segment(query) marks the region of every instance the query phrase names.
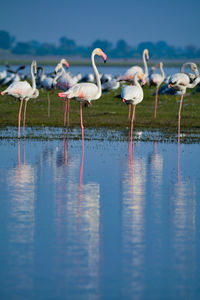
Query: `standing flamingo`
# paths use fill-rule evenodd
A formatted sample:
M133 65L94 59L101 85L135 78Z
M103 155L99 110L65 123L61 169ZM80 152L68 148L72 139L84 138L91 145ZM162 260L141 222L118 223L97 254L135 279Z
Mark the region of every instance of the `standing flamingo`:
M181 112L183 97L185 93L187 88L194 88L200 81L199 72L197 67L195 63L187 63L187 66L190 67L193 72L194 70L195 75L195 79L190 84L190 77L188 74L184 73L177 73L173 75L169 78L169 85L168 83L169 88L173 87L176 90L181 92L181 98L179 107L178 120L178 142L180 139L180 128Z
M55 71L56 76L54 78L45 74L44 69L42 66L37 67L37 68L38 82L36 79L36 85L40 87L45 89L47 91L48 107L48 119L50 116L50 98L49 91L53 90L56 87L58 78L63 74L64 70L64 69L59 72L58 73L59 68L56 68ZM59 65L58 63L57 67ZM41 69L41 74L40 72Z
M19 110L18 119L18 138L20 138L20 129L21 113L23 102L24 99L25 101L24 113L23 128L23 133L24 135L25 123L26 113L27 101L31 98L36 98L39 96L39 92L36 88L36 84L35 77L37 70L37 64L35 60L34 60L31 65L31 72L32 86L26 81L21 81L12 83L7 89L1 92L2 97L3 96L7 94L14 97L19 99L21 101Z
M155 103L155 107L154 118L156 119L157 106L158 96L158 92L160 85L161 85L165 78L165 74L163 68L163 64L164 63L160 62L160 70L161 74L155 73L150 74L149 79L150 86L156 86L156 90Z
M92 52L91 57L92 65L96 78L97 85L92 83L80 83L76 84L65 92L59 93L58 94L59 97L67 97L68 99L72 98L79 102L80 102L80 114L82 133L84 128L82 118L82 103L84 102L90 105L92 100L96 100L100 98L102 93L101 86L100 76L96 67L94 59L95 55L101 56L106 63L107 55L99 48L95 48Z
M143 81L144 80L144 76L143 72L137 72L134 77L134 85L125 86L122 88L121 95L122 100L124 103L129 104L129 108L132 104L133 105L133 109L131 123L131 142L132 140L133 122L133 121L135 118L135 106L143 100L143 90L138 81L141 80Z
M147 62L149 59L149 53L148 49L144 49L143 52L143 58L144 70L144 74L143 71L143 69L139 66L137 66L137 65L130 68L126 71L124 75L121 76L117 79L120 81L132 81L134 77L137 72L141 72L145 75L144 76L144 79L148 80L147 79L148 75L148 71Z

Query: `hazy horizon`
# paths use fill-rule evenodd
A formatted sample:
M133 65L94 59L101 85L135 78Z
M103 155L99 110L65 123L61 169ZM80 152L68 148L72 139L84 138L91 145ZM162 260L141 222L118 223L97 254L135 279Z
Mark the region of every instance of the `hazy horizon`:
M138 1L125 0L121 3L112 0L108 1L102 0L99 2L88 0L82 2L57 0L56 2L51 0L47 1L28 1L22 0L16 1L12 1L1 3L2 13L0 23L0 29L7 31L19 41L24 41L36 40L40 42L45 42L58 44L60 36L65 36L76 41L77 45L88 46L96 39L107 40L114 44L120 39L124 39L129 45L134 46L141 42L147 41L156 42L162 40L173 46L185 46L191 44L200 47L200 37L198 34L199 22L197 22L200 9L200 1L194 0L189 2L185 0L181 1L179 0L175 1L169 0L166 4L156 0L137 2Z

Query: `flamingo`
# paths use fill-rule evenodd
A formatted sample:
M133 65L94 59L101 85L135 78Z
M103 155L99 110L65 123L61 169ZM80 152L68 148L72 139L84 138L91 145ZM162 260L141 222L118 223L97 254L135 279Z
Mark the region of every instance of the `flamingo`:
M180 128L181 112L183 97L185 93L187 88L194 88L200 81L199 72L197 67L195 63L187 63L183 65L190 67L193 72L194 70L195 76L195 78L191 84L190 82L190 78L188 74L184 73L177 73L173 75L169 78L169 85L168 83L169 88L173 87L176 90L181 92L181 98L179 107L178 118L178 142L180 139Z
M1 92L1 96L8 95L9 95L19 99L21 103L20 104L19 112L18 117L18 138L20 138L20 129L21 113L23 102L24 99L25 101L24 113L23 128L23 133L24 135L25 123L26 113L27 101L32 98L36 98L39 96L39 92L36 88L36 84L35 77L37 69L37 64L35 60L34 59L31 65L31 70L32 86L26 81L20 81L12 83L7 89Z
M129 104L129 113L130 111L131 105L133 105L133 109L131 123L131 142L132 140L133 122L133 121L135 118L135 106L143 100L143 90L138 81L141 80L142 80L142 84L144 81L144 73L139 71L139 72L136 73L134 77L134 85L125 86L122 88L121 95L122 101L127 104Z
M57 83L58 78L63 74L64 70L64 69L59 72L57 71L60 69L58 66L55 70L55 72L56 76L54 78L46 75L43 67L39 66L37 69L37 72L38 74L40 69L41 71L41 73L39 77L38 83L36 84L40 85L38 86L43 88L47 91L48 105L48 119L50 116L50 100L49 91L54 89Z
M91 58L92 65L96 78L97 85L93 83L79 83L75 85L66 91L67 92L58 93L59 98L60 97L66 97L69 99L71 98L76 100L76 101L80 102L80 113L81 125L82 133L84 128L82 118L82 103L84 102L90 105L92 100L96 100L100 98L102 93L101 86L100 76L96 66L95 64L95 60L94 59L95 55L101 56L106 63L107 55L99 48L96 48L92 51Z
M165 78L165 74L163 68L163 64L164 63L160 62L160 70L161 74L155 73L150 74L149 79L150 86L156 86L156 90L155 103L155 107L154 118L156 119L157 106L158 96L158 91L160 86L163 82Z
M117 79L120 81L132 81L134 77L137 72L141 72L144 74L144 78L147 80L148 75L148 71L147 62L149 59L149 53L148 49L144 49L143 52L143 57L144 69L144 73L143 73L143 69L139 66L137 66L137 65L130 68L126 71L124 75L121 76Z
M58 65L62 67L63 72L59 79L58 78L57 84L57 88L61 89L61 90L65 91L69 88L73 86L73 85L77 83L76 79L73 79L70 75L68 71L67 73L63 66L64 64L68 70L69 66L69 63L65 60L67 59L61 59L60 63L55 67L59 66Z

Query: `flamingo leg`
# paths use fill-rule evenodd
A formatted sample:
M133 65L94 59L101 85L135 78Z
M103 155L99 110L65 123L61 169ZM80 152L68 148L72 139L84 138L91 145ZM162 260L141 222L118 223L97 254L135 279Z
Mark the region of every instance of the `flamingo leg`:
M82 117L82 102L80 102L80 112L81 126L82 131L84 129Z
M179 107L178 120L178 142L180 142L180 127L181 115L181 111L183 99L183 95L185 94L182 93Z
M26 115L27 101L25 101L24 113L23 124L23 137L24 135L25 125Z
M131 104L129 102L129 110L128 119L130 119L131 115Z
M23 103L23 99L22 98L20 105L18 117L18 140L20 137L20 128L21 114L22 107Z
M66 124L66 119L67 105L68 101L67 96L65 100L64 113L64 128Z
M131 123L131 144L132 142L133 128L133 122L135 118L135 105L133 105L133 109Z
M155 102L155 106L154 119L156 119L157 108L158 96L158 88L159 90L158 86L156 90Z
M47 92L48 102L48 119L50 116L50 97L49 92Z
M68 99L68 103L67 114L67 125L69 128L69 117L70 103L70 99Z

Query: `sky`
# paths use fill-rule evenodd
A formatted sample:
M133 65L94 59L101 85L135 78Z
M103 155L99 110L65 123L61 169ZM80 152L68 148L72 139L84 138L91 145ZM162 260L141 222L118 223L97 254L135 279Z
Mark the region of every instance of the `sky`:
M160 40L165 40L168 44L176 46L184 46L191 44L200 47L200 36L199 31L200 19L199 15L200 9L200 0L167 0L163 1L153 0L146 1L146 0L81 0L47 0L14 0L6 1L4 0L1 5L0 30L6 30L19 41L27 41L34 40L58 44L60 36L65 36L76 41L77 45L90 46L95 39L107 40L115 44L118 40L123 39L131 46L136 46L141 42L147 41L156 42Z

